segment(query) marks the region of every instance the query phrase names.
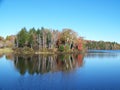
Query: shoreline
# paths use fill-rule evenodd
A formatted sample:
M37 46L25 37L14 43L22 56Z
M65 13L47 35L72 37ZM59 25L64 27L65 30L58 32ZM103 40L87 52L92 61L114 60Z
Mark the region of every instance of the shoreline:
M13 48L0 48L0 53L12 53L15 52L11 49Z
M53 52L47 51L43 51L45 52L39 51L33 51L35 50L31 51L26 51L28 50L24 51L20 49L18 50L14 50L11 48L0 48L0 53L8 53L21 54L25 54L23 55L27 54L25 55L34 54L38 55L41 54L47 54L45 55L49 54L47 55L60 54L77 54L85 52L85 50L81 51L74 51L70 52L69 50L69 52L65 52L64 50L64 52L56 51L51 51Z
M36 51L32 50L34 51L25 50L25 51L21 49L17 50L15 50L11 48L0 48L0 54L4 53L3 54L11 53L21 55L19 54L26 55L35 55L33 54L37 55L44 54L44 55L48 55L61 54L79 54L84 53L88 51L88 52L91 51L95 51L93 50L88 50L74 51L69 51L67 52L63 51L65 52L55 51L50 51L52 52L48 51ZM101 50L100 49L100 51L101 51Z

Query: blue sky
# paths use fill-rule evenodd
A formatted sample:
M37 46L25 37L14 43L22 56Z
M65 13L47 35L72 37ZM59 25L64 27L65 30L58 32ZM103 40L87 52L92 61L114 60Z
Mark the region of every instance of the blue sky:
M16 34L22 27L26 27L28 29L33 27L38 28L42 27L54 29L62 30L62 28L70 28L76 31L80 35L84 37L86 38L84 39L95 40L114 41L119 42L120 44L120 37L119 39L120 33L120 0L0 0L0 35L5 37L5 36L13 34Z

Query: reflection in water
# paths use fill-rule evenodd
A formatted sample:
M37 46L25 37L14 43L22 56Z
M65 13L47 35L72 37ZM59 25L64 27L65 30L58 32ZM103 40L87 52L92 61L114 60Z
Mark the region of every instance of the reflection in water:
M6 53L5 55L7 60L14 60L14 54L12 53Z
M9 60L14 60L14 56L13 53L0 53L0 58L2 58L5 54L6 59Z
M4 54L3 58L0 59L0 89L11 90L31 89L36 90L36 89L47 90L47 89L54 90L72 90L70 89L77 90L90 90L94 89L99 90L115 90L120 88L120 52L108 52L102 53L98 51L99 52L93 53L94 52L86 53L87 57L84 58L84 55L81 54L77 55L73 54L69 55L43 55L23 56L19 56L11 54ZM5 58L6 56L7 60ZM95 82L98 81L97 83Z
M0 58L2 58L4 54L2 53L0 53Z
M85 57L92 58L98 57L101 58L107 57L108 58L114 57L113 58L118 56L118 53L98 53L100 52L96 53L94 53L88 52L90 53L86 53Z
M46 55L48 56L44 55L40 55L28 56L29 57L23 56L15 56L14 59L14 64L17 69L20 73L20 74L24 75L27 71L29 74L33 74L35 73L39 74L43 74L47 72L65 71L69 71L75 69L75 68L83 66L83 56L82 54L76 55L71 55L67 54L69 55L48 55L50 56Z

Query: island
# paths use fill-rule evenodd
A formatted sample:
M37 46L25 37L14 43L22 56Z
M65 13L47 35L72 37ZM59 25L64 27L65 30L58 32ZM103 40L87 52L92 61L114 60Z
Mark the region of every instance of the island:
M76 53L80 53L85 52L85 51L90 49L94 50L116 50L120 49L120 44L119 44L115 42L110 42L98 41L86 40L81 36L79 36L74 30L67 28L62 29L64 30L60 30L48 29L43 27L36 29L34 27L28 30L24 27L15 35L7 36L4 40L4 38L0 36L0 52L4 53L8 52L12 52L16 54L57 54Z

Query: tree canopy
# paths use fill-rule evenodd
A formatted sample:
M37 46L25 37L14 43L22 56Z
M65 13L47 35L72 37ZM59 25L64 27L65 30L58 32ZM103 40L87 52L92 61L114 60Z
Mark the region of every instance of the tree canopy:
M67 51L77 49L76 45L79 45L75 43L78 43L76 42L78 39L77 33L75 32L71 29L63 29L62 32L61 32L57 30L45 29L47 28L41 27L41 29L37 28L39 29L32 28L27 31L27 29L25 28L23 28L18 32L17 37L15 42L16 46L16 47L20 48L27 47L33 48L35 50L51 49L55 49L56 47L60 48L62 47L65 49L62 51ZM79 43L83 43L81 40Z
M43 51L48 50L65 52L63 51L73 51L75 50L80 51L85 49L89 49L104 50L116 50L120 49L120 44L115 42L110 42L98 41L84 40L84 38L80 36L74 31L72 29L66 28L61 31L52 29L48 29L43 27L36 29L34 27L28 30L24 27L15 35L8 36L5 38L0 36L0 48L6 47L23 48L25 47L30 48L34 50L39 50Z

